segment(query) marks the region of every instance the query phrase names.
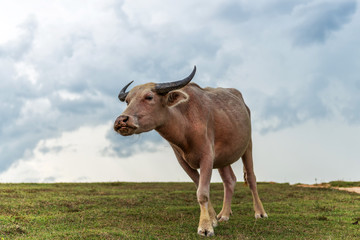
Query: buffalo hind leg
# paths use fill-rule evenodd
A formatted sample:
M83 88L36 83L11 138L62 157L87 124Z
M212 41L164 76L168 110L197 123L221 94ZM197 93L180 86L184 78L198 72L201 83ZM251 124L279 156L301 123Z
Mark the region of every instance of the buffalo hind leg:
M255 218L264 218L268 217L264 209L261 201L258 194L257 190L256 181L256 177L254 173L253 167L252 148L252 142L251 139L248 147L245 153L242 157L242 159L244 167L244 176L245 180L249 185L249 187L252 193L254 206L255 214Z
M224 221L228 221L231 214L232 214L231 207L232 195L233 197L234 190L236 183L236 177L230 165L223 168L218 169L219 172L223 182L224 189L224 193L223 206L221 211L217 216L218 221L220 222Z

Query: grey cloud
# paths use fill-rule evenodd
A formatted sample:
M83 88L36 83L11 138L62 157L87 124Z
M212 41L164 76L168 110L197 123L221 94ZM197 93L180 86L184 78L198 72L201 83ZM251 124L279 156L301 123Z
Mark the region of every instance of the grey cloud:
M359 91L360 93L359 81L358 79L354 81L342 81L338 79L337 80L331 81L329 85L322 94L322 98L328 103L329 107L334 114L338 114L340 118L344 119L344 120L350 124L360 124L360 98Z
M310 120L320 120L336 118L342 119L350 124L360 124L360 97L358 93L360 89L350 80L343 81L327 79L325 75L311 80L310 82L294 91L290 91L286 89L279 90L274 94L265 96L261 93L256 93L258 102L256 110L255 129L259 131L263 134L273 131L289 128L301 124Z
M9 61L0 58L0 69L2 77L0 85L1 85L0 92L0 114L1 118L0 123L0 169L3 169L9 166L16 159L20 158L25 152L25 150L34 146L32 138L27 136L22 136L23 132L28 131L32 131L31 127L26 128L26 126L17 126L17 120L20 115L21 106L23 102L23 98L9 89L18 89L17 83L15 83L8 77L14 74L11 68L5 68L11 65Z
M46 183L51 183L56 182L56 177L52 176L53 177L49 177L45 178L43 182Z
M103 150L102 154L106 156L107 155L112 155L114 154L119 157L128 157L134 154L142 152L154 152L163 146L169 146L156 131L152 131L138 135L134 135L125 137L118 134L111 129L107 132L107 137L111 142L110 147Z
M324 119L330 116L332 113L326 101L323 97L323 94L328 86L329 82L325 79L317 78L307 84L294 91L290 91L286 89L280 89L274 94L270 96L263 96L258 98L259 103L258 103L256 116L255 127L257 130L264 134L272 131L276 131L303 123L311 119ZM256 93L260 96L261 96L261 93Z
M0 152L0 171L5 171L14 161L19 159L23 157L28 157L32 156L32 150L36 145L38 141L43 137L48 135L47 129L43 128L38 125L33 126L30 122L28 125L15 127L7 127L11 129L5 131L2 128L0 144L1 145ZM56 136L58 133L53 133L52 137Z
M19 37L0 46L0 114L1 118L0 125L0 171L4 171L17 160L30 157L39 140L56 137L63 131L72 131L84 125L89 126L111 120L111 111L105 107L112 104L107 103L108 98L90 84L93 78L85 75L81 72L73 78L67 79L68 69L61 69L64 65L71 66L71 57L68 51L59 51L55 57L47 59L36 58L32 52L34 39L36 38L37 24L35 18L29 18L21 27L23 33ZM39 73L38 84L33 84L24 76L17 77L17 69L13 66L20 61L34 65ZM87 39L87 34L71 38L65 48L73 47L72 51L74 55L81 44ZM56 92L62 89L67 89L81 95L80 99L70 100L59 98ZM46 149L50 151L58 151L61 149ZM76 68L73 63L71 73ZM73 46L70 42L75 41Z
M4 170L15 161L23 157L29 157L33 148L37 145L38 141L42 139L53 138L59 136L61 132L74 130L82 126L89 126L102 123L111 119L111 114L108 108L105 108L105 103L100 101L85 100L72 102L62 100L56 103L53 102L50 108L42 109L40 114L30 112L26 114L20 112L26 100L17 102L14 108L18 110L12 112L12 117L9 112L4 113L7 109L1 109L1 115L7 116L4 122L2 117L1 129L0 150L0 169ZM57 151L60 149L48 149ZM28 151L27 156L23 155ZM104 98L104 102L108 98ZM35 104L34 108L38 107ZM51 97L48 98L49 102Z
M45 154L51 152L57 153L61 152L64 148L63 146L54 146L50 148L46 146L43 146L39 148L39 151Z
M298 19L298 23L292 32L294 44L297 46L307 46L316 43L324 43L333 32L337 31L350 21L357 8L357 2L353 0L347 0L345 1L322 1L312 2L295 9L294 14Z
M56 137L63 131L72 131L84 125L89 126L115 120L116 116L122 111L115 111L121 107L117 99L117 95L124 82L129 80L129 68L143 68L139 75L134 71L139 80L144 75L164 79L164 75L154 74L154 68L148 68L143 63L147 61L153 61L153 65L157 68L156 72L160 72L161 66L157 66L154 62L161 62L159 58L154 58L149 50L144 56L131 57L132 49L120 44L113 44L106 50L107 46L97 46L94 42L92 36L85 31L68 35L58 46L45 53L46 58L34 51L31 55L27 55L32 49L32 43L35 37L36 25L27 22L23 25L27 32L16 39L0 46L1 50L8 49L0 54L0 62L4 63L0 67L5 69L0 73L2 77L0 95L1 102L0 107L1 120L0 125L1 138L0 143L0 171L4 171L18 159L29 157L39 140ZM26 54L26 58L20 61L31 62L39 73L38 84L31 84L25 75L14 80L16 69L12 66ZM146 151L154 151L153 141L158 142L160 138L150 135L141 136L139 141L134 142L134 147L141 148ZM118 146L119 139L112 138L114 145L113 152L120 155L128 155L132 153L130 147L125 150ZM62 99L57 93L61 90L76 93L79 97L73 99ZM48 102L46 109L37 109L36 101ZM120 65L124 58L130 61L124 66ZM42 151L59 151L62 149L42 149ZM119 56L112 55L120 52L123 54ZM28 110L24 112L25 105ZM22 38L26 35L31 37ZM182 59L188 57L183 55ZM121 60L117 64L116 60ZM144 60L139 61L140 57Z
M84 98L83 99L75 100L62 100L56 103L55 102L55 107L64 114L73 114L78 115L85 114L83 115L90 114L95 111L97 110L95 109L105 108L105 104L102 100L98 99Z
M262 12L263 14L267 14L273 16L278 16L278 14L290 15L293 10L301 5L307 4L313 2L312 0L293 1L275 0L270 2L265 0L263 4L265 7L262 8L263 11Z
M196 64L193 59L214 59L221 46L220 40L205 23L202 27L185 29L181 22L171 21L158 26L150 26L140 22L130 22L129 18L123 10L122 6L118 6L115 11L119 20L119 28L126 29L130 38L137 37L136 41L129 41L124 40L124 36L119 36L118 43L112 50L114 54L127 55L126 67L134 72L134 75L127 76L120 72L118 75L121 80L124 76L124 85L130 80L135 80L138 84L151 81L169 81L188 71L189 66ZM151 15L151 11L145 13Z
M287 15L291 13L293 9L302 4L305 4L312 1L308 0L304 0L300 2L296 1L286 1L280 0L266 1L257 1L256 3L250 2L230 1L225 2L220 5L217 11L217 16L221 19L227 20L228 23L233 24L237 24L245 22L249 20L263 20L264 18L268 18L277 17L283 15Z
M246 10L244 5L243 5L239 2L232 2L232 1L224 4L220 6L220 8L218 12L218 16L221 18L226 20L232 23L237 23L242 22L248 20L251 16L251 15L250 11Z

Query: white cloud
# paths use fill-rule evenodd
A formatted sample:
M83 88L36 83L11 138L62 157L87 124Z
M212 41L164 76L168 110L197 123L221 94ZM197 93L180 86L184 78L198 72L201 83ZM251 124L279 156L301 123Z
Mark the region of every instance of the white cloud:
M24 63L25 62L20 62L15 64L15 68L17 72L15 79L16 78L25 77L30 83L34 85L37 83L38 77L38 73L34 67L30 64Z
M73 92L70 92L66 90L61 90L59 91L58 92L59 96L64 100L69 100L74 101L72 100L77 100L81 99L81 95Z

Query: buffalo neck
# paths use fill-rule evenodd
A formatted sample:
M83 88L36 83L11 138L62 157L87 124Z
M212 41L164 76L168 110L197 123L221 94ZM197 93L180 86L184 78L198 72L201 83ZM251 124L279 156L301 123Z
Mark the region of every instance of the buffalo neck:
M166 118L166 119L163 124L155 129L159 134L171 144L175 145L183 150L185 150L186 149L188 145L188 141L186 139L187 132L186 122L186 118L182 112L176 107L172 107L174 108L169 108Z

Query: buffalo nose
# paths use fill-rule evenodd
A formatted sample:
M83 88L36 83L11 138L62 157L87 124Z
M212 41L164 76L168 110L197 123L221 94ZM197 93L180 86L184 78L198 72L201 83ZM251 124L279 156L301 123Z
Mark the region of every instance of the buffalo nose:
M118 122L119 124L124 123L126 123L128 121L129 117L130 116L122 115L121 115L118 120Z

